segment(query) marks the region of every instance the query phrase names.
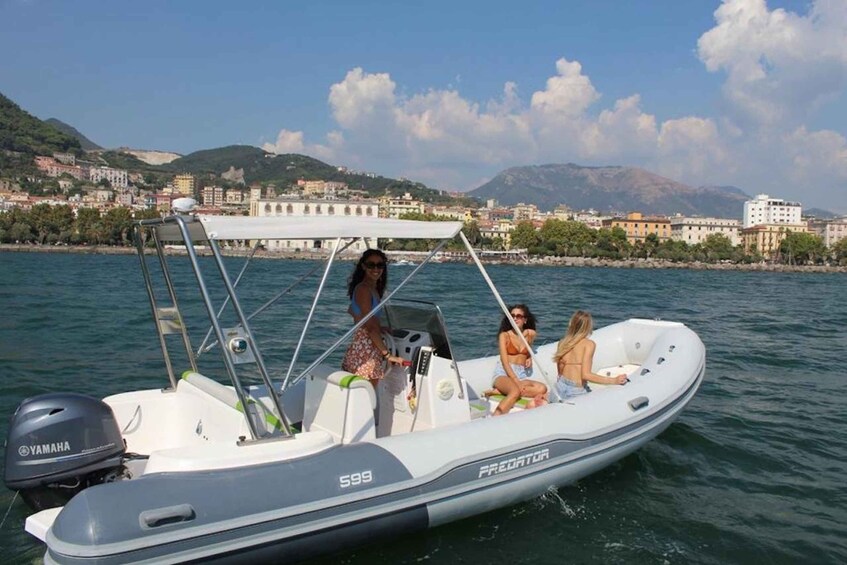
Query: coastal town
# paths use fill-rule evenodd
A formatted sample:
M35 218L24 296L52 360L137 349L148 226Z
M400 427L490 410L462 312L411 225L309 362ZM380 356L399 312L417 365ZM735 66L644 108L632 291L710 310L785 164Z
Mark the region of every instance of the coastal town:
M51 156L35 156L35 165L45 178L55 182L60 190L49 196L35 196L20 189L13 180L0 178L0 242L65 245L79 243L127 244L126 232L119 242L105 234L91 242L67 225L52 229L27 224L24 215L37 208L64 208L67 224L82 215L95 225L98 217L117 216L121 222L168 213L175 199L189 197L198 200L197 214L266 216L347 216L464 221L468 237L491 258L525 260L530 256L568 256L618 259L630 257L690 260L692 250L706 251L694 257L727 262L781 262L793 264L842 263L847 245L847 217L822 219L803 215L802 204L760 193L744 203L742 219L677 215L660 216L641 211L602 212L595 210L573 210L565 202L548 211L533 204L500 205L493 198L478 206L432 203L407 193L375 195L351 188L346 182L302 178L287 186L243 182L243 171L230 170L211 180L187 173L175 174L161 189L146 188L143 174L80 161L73 153L55 153ZM319 252L329 244L324 241L285 240L268 243L263 249L270 253ZM422 242L386 242L388 250L423 253ZM362 241L349 248L352 254L377 242ZM15 222L9 221L16 212Z

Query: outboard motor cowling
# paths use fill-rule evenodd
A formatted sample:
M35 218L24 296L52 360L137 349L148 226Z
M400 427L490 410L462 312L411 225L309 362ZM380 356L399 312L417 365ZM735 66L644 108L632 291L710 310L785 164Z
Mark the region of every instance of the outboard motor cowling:
M76 393L50 393L23 400L12 417L6 441L4 482L8 488L19 492L27 504L36 510L60 506L81 490L91 485L113 480L121 473L125 444L111 408L101 400Z

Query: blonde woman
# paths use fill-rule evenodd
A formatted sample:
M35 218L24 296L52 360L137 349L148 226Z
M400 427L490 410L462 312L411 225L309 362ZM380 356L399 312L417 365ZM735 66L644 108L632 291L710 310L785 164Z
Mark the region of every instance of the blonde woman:
M561 400L591 392L586 383L591 382L602 384L615 384L622 385L627 382L627 376L623 374L613 377L605 377L591 372L596 344L589 337L593 330L593 320L590 313L578 309L572 316L566 333L559 343L553 359L557 366L558 374L556 385L556 390Z

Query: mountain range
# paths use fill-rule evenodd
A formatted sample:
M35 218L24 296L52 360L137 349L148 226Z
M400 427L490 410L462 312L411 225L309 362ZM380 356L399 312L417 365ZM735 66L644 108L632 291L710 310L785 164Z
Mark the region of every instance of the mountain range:
M636 167L611 166L589 167L570 163L516 167L510 168L496 175L492 180L469 192L469 195L484 200L494 198L501 204L508 206L520 203L534 204L543 210L550 210L563 203L576 210L592 209L602 212L640 211L646 214L676 214L741 218L743 211L743 203L751 197L736 187L706 187L694 188Z

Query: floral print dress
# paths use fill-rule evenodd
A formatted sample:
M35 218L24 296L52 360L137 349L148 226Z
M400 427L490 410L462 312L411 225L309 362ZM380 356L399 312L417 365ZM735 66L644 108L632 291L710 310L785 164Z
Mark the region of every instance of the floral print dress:
M367 332L364 328L359 328L354 332L352 341L342 361L342 369L356 375L372 380L378 380L384 378L384 360L382 354L374 344Z

